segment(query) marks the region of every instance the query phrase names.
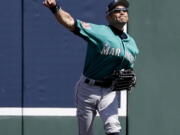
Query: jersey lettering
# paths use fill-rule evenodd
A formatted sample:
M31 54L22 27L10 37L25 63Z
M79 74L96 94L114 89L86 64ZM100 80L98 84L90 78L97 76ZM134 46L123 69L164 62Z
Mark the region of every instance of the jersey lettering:
M115 52L115 56L120 56L120 53L121 51L118 47Z
M83 27L83 28L87 29L91 29L91 27L89 23L83 22L81 20L81 23Z
M120 52L121 52L120 48L112 48L106 44L103 46L103 48L101 52L102 55L109 55L116 56L120 56Z
M109 53L109 55L114 55L115 51L115 50L116 49L112 48Z
M134 56L130 53L128 52L130 51L126 51L125 53L125 57L131 62L129 63L133 63L135 60Z
M110 48L106 43L103 47L102 51L101 52L102 55L108 55L108 53L110 49Z

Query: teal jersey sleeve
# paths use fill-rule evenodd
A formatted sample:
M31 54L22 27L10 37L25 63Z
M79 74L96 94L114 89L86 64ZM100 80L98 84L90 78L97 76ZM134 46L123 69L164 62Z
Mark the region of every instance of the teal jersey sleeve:
M91 23L84 22L79 20L76 20L76 28L78 32L77 31L78 35L79 35L85 39L90 43L88 44L91 44L96 46L100 49L102 48L102 44L104 43L102 43L106 35L107 34L103 34L104 31L107 31L106 26L104 25L99 25ZM106 33L108 32L104 32Z

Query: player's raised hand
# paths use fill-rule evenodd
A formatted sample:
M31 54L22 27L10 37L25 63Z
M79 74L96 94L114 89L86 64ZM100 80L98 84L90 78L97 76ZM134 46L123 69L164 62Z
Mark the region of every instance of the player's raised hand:
M43 2L43 6L44 5L49 8L57 6L56 5L56 0L44 0Z
M75 30L75 21L73 17L67 12L61 9L61 7L58 2L57 0L44 0L43 3L43 5L49 8L55 16L59 23L63 25L67 28L72 31Z

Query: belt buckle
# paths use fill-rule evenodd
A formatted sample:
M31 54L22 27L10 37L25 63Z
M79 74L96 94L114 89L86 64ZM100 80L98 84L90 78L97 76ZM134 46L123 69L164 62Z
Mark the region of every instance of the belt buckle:
M88 85L93 86L94 86L95 82L95 80L87 78L86 79L85 81ZM86 80L87 80L87 81L86 82Z
M95 80L90 79L89 84L90 86L94 86L95 82Z

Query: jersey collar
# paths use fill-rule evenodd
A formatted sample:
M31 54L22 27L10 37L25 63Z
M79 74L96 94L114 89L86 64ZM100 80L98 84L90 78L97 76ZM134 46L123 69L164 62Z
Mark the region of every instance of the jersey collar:
M120 38L123 39L127 39L128 37L124 32L119 30L111 25L109 25L110 29L117 35L119 35Z

